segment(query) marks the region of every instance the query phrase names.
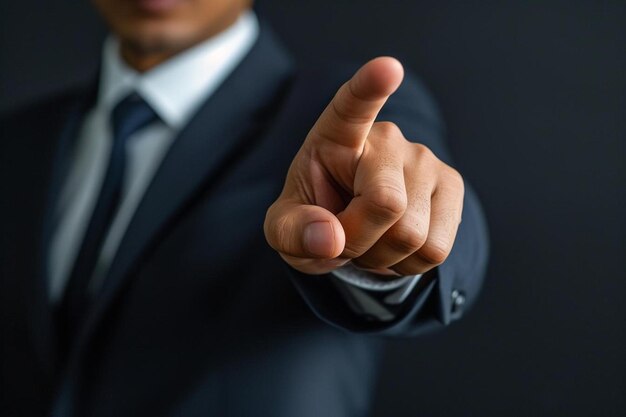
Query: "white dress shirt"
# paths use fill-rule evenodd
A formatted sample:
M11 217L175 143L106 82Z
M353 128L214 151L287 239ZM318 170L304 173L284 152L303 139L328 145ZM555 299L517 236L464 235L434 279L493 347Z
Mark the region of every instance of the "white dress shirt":
M49 297L53 304L58 303L62 297L82 242L106 172L112 141L110 114L115 105L130 93L137 92L151 107L161 119L130 136L126 146L127 162L120 206L105 237L99 258L89 286L90 292L98 290L138 205L155 173L176 136L198 109L240 62L257 39L259 27L256 16L251 11L245 13L227 30L187 50L149 71L141 74L127 66L120 57L118 41L113 38L107 39L104 46L98 96L95 106L86 115L78 135L72 162L59 199L48 259L49 283ZM361 303L365 311L382 319L390 319L384 307L360 290L394 290L395 297L390 304L397 304L405 298L420 277L404 277L387 283L374 279L347 266L336 273L342 284L348 283L357 305Z

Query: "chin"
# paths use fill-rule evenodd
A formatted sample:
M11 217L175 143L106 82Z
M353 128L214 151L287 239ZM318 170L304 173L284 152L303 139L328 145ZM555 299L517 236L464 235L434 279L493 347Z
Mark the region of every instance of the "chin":
M187 30L173 25L162 23L152 23L147 25L137 25L132 27L125 31L119 31L118 36L120 40L131 48L137 53L143 54L166 53L174 53L185 49L192 45L196 42L196 37Z

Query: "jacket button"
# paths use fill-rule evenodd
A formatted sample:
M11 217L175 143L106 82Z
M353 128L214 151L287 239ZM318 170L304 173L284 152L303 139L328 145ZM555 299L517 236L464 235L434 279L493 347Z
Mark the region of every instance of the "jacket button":
M455 289L456 290L453 290L451 294L452 302L452 308L453 312L455 312L461 309L465 303L466 299L464 293L460 291Z

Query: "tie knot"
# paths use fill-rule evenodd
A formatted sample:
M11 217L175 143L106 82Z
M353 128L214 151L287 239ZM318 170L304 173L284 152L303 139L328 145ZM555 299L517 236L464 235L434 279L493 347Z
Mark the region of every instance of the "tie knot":
M142 97L136 93L132 93L119 102L114 108L112 112L111 119L113 131L114 142L118 143L125 142L128 137L140 129L159 119L158 115L154 111Z

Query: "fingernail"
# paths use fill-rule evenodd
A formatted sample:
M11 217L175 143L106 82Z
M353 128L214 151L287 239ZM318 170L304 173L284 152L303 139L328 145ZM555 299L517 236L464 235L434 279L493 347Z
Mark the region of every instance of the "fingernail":
M334 240L332 225L328 222L314 222L309 224L305 227L303 239L304 239L304 247L307 252L314 256L327 257L333 256L332 255Z

